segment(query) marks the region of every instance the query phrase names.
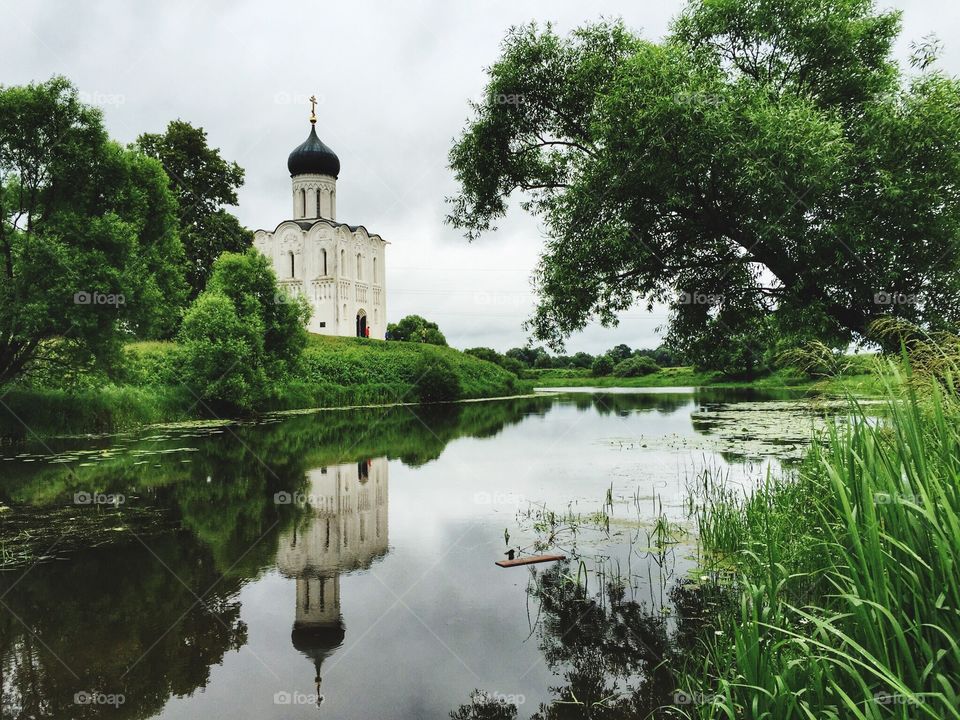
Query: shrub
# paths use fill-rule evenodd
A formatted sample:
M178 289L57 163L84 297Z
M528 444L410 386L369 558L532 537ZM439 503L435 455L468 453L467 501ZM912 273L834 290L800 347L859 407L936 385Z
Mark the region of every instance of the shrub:
M459 378L452 364L449 360L438 353L424 353L415 367L414 387L418 400L423 403L457 400L461 397L462 391Z
M447 342L437 324L429 321L418 315L410 315L403 318L397 323L388 324L387 331L388 339L413 342L417 342L435 345L446 346Z
M644 356L634 356L617 363L613 370L613 374L618 377L636 377L648 375L659 371L660 367L651 358Z
M591 370L593 375L598 377L611 375L613 369L613 363L609 357L605 356L599 356L593 362Z
M252 249L243 254L225 253L215 262L207 288L188 310L180 332L185 382L200 400L210 403L212 410L219 406L247 411L255 409L267 395L267 377L276 382L284 380L301 355L307 339L304 326L310 310L303 299L288 297L278 290L275 274L265 256Z
M183 369L183 381L200 400L211 404L211 409L222 407L252 410L266 389L266 374L264 370L263 326L251 317L241 318L231 300L221 293L206 291L198 297L186 314L181 330Z

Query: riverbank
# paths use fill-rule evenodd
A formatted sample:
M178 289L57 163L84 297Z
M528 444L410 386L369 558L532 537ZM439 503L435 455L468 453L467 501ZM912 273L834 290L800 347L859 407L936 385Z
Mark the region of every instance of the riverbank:
M740 717L748 707L750 717L960 718L960 649L954 639L960 631L960 583L956 574L960 547L960 404L932 380L928 392L903 398L890 386L887 420L879 426L851 402L851 423L815 442L803 466L795 474L767 478L747 498L724 488L722 479L704 475L696 518L703 556L700 585L732 590L730 601L711 622L700 652L689 659L678 691L698 700L692 718Z
M312 335L297 370L288 377L274 380L259 412L303 409L501 397L531 392L533 385L498 366L450 348L414 343ZM109 378L92 375L71 378L70 386L58 386L49 377L29 385L9 387L0 394L0 437L12 438L61 434L117 432L143 425L230 416L228 410L211 406L178 381L178 346L171 342L132 343L125 348L123 366Z
M767 390L786 389L803 390L815 394L845 396L882 397L884 392L883 379L876 374L863 372L826 378L812 378L792 369L787 369L764 376L747 380L730 379L717 372L699 372L690 367L683 366L662 369L648 375L635 377L593 376L589 370L553 369L525 371L522 375L540 388L589 387L603 388L612 387L643 388L670 387L705 387L758 389Z

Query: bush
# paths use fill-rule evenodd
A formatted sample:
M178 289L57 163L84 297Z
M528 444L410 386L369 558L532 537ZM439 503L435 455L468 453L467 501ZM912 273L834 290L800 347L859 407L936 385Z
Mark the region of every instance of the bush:
M660 367L651 358L644 356L633 356L618 363L613 369L613 374L618 377L636 377L648 375L659 371Z
M426 403L455 400L460 399L462 392L460 381L451 361L437 353L424 353L415 367L414 387L419 402Z
M403 318L397 323L388 324L387 331L388 340L396 340L423 343L442 346L447 346L446 340L436 323L431 322L418 315L410 315Z
M613 363L609 357L605 356L599 356L593 362L591 370L593 375L597 377L608 376L613 372Z
M275 275L267 259L254 249L242 254L224 253L215 263L206 290L197 298L186 314L180 333L185 382L199 399L210 404L209 411L219 407L248 411L257 408L268 393L267 381L282 382L299 359L307 340L304 324L309 316L309 308L301 298L285 297L278 289Z
M199 296L185 316L181 331L183 367L183 381L201 401L211 404L212 411L220 407L252 410L264 394L266 387L266 374L263 368L263 326L249 317L241 318L231 300L221 293L206 291Z

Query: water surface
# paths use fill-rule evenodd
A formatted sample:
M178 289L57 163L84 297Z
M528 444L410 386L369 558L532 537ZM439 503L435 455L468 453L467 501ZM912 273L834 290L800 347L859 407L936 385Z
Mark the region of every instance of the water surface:
M679 627L678 595L669 590L693 568L687 516L689 486L703 467L721 468L730 482L747 485L769 465L794 460L826 409L781 395L660 388L650 392L572 391L521 399L420 407L317 412L245 422L158 428L116 437L39 440L5 448L0 464L0 535L6 571L0 574L0 645L3 718L447 718L479 689L518 706L519 718L559 716L556 700L605 692L634 710L660 687L647 657ZM494 565L508 546L530 552L552 534L551 547L572 556L570 564L506 569ZM622 603L579 594L563 575L581 572L599 589L614 571L623 590ZM671 539L670 555L650 547L665 519ZM567 703L563 717L587 717Z

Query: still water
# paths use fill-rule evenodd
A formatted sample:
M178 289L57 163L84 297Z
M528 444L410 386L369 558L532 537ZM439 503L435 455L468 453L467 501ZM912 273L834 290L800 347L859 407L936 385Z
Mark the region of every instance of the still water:
M711 467L733 484L748 485L767 469L796 458L825 409L784 397L675 388L653 392L575 392L501 401L308 413L237 423L155 428L131 435L34 441L5 447L0 465L0 550L6 571L0 574L0 714L4 718L413 718L481 717L462 709L475 689L517 706L519 717L590 717L571 697L603 699L628 717L660 692L652 660L682 624L682 583L694 566L687 507L700 470ZM528 554L544 547L571 557L566 563L502 569L493 565L511 547ZM619 601L609 604L598 590L616 575Z

